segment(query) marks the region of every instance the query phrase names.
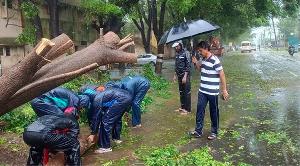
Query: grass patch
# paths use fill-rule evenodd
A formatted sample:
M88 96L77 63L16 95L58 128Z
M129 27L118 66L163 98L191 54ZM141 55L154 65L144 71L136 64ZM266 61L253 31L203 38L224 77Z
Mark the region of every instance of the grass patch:
M170 82L167 81L167 80L160 76L156 75L151 65L149 64L147 64L143 66L143 74L151 83L151 88L153 89L154 93L154 95L162 98L167 99L171 97L170 88Z
M139 149L136 153L141 160L144 161L145 166L157 166L161 165L176 166L182 166L203 165L205 166L218 165L222 166L233 165L229 162L221 162L214 159L210 152L209 148L207 147L202 148L194 150L188 153L180 153L175 146L171 145L169 145L163 148L145 148Z
M285 140L287 140L287 134L284 132L280 132L276 133L278 132L268 131L270 132L265 132L261 133L258 135L258 139L262 141L266 141L269 144L276 144L281 142Z
M128 159L126 158L122 158L122 159L114 161L109 161L100 165L104 166L124 166L128 165Z
M0 117L0 121L4 121L6 124L4 127L4 131L9 131L17 133L22 133L24 130L24 128L34 121L36 119L36 115L34 111L32 109L29 103L28 103L24 105L23 105L16 109L3 115Z

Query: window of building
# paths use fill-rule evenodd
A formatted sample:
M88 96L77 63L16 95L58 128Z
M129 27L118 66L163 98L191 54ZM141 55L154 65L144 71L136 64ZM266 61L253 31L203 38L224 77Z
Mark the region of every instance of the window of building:
M3 47L0 47L0 56L3 56Z
M5 1L7 1L7 6L8 8L12 9L13 4L13 0L2 0L2 6L5 6Z
M10 52L10 47L5 47L6 56L10 56L11 55Z

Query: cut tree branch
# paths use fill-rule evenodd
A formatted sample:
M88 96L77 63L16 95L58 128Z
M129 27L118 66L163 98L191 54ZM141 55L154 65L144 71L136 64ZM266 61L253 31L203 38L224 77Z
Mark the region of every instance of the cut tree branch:
M35 83L30 84L19 91L14 95L10 98L8 103L2 105L1 108L0 115L2 115L11 110L29 101L42 94L75 78L85 73L98 67L99 66L95 63L81 69L67 73L55 76L38 81L34 82Z

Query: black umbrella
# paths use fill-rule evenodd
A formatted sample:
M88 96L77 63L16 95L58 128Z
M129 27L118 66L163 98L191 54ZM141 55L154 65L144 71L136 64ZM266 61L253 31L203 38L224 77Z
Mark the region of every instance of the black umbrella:
M159 42L159 44L168 44L168 43L182 39L191 37L196 35L208 33L216 30L220 28L218 25L214 25L204 20L198 20L194 21L191 21L183 22L175 26L174 26L169 30L164 33Z

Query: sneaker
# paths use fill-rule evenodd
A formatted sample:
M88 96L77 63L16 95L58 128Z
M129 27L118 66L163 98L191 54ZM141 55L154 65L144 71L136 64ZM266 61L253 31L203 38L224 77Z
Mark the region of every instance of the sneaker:
M189 134L190 136L195 138L199 138L203 135L201 134L200 134L196 131L191 131Z
M217 138L217 135L215 133L211 133L207 138L209 140L213 140Z
M174 112L180 112L184 109L181 108L177 108L179 109L174 110Z
M117 144L121 144L122 142L122 140L114 139L113 138L113 142L115 142Z
M141 128L143 126L140 124L138 125L133 126L133 128Z
M99 153L100 154L110 152L112 152L112 149L110 148L100 148L96 150L95 149L95 153Z
M180 114L181 115L187 115L191 112L189 112L183 109Z

